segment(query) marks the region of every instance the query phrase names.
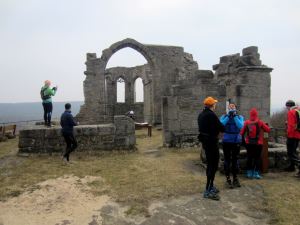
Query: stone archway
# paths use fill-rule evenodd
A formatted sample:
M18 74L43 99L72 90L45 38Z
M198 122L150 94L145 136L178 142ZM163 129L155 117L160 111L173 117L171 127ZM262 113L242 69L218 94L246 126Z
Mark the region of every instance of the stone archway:
M152 67L154 66L154 60L150 52L146 46L140 43L133 39L128 38L121 41L117 42L113 44L108 48L102 51L102 55L100 58L102 62L103 60L104 71L105 69L107 64L112 55L116 53L118 51L122 49L127 47L131 48L135 50L145 57L151 68Z
M124 114L124 111L135 110L138 114L139 122L143 122L146 121L150 123L152 122L153 114L152 78L150 74L153 74L155 70L154 59L151 53L148 48L144 45L132 39L125 39L125 40L115 43L108 48L102 51L102 55L100 59L102 62L102 68L105 76L112 75L112 92L104 94L107 96L111 95L114 96L116 92L116 81L117 77L122 76L126 83L125 89L126 97L125 103L119 103L115 101L116 99L115 97L111 98L106 98L106 112L112 112L107 116L119 115ZM124 48L131 48L139 53L147 60L147 64L140 66L123 68L123 71L118 71L118 68L114 68L106 69L106 65L107 65L111 57L117 52ZM140 77L143 81L143 90L145 90L144 103L134 103L134 82L137 77ZM127 75L120 75L126 73Z

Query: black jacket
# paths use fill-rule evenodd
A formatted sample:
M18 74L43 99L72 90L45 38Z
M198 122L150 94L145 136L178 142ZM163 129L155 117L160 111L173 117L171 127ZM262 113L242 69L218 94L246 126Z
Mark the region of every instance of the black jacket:
M71 113L71 111L67 111L67 109L61 116L60 124L62 128L62 133L65 134L72 134L73 132L73 127L77 125L77 124L74 120L74 118Z
M220 132L224 132L225 128L216 115L213 111L206 107L205 107L198 117L199 137L199 141L201 141L204 139L214 140L218 139L218 136Z

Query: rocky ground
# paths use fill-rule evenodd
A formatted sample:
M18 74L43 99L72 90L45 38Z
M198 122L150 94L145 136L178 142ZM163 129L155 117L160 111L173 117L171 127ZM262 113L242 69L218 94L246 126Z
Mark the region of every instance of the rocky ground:
M244 186L237 189L221 191L221 201L216 201L204 199L200 193L195 195L178 197L179 198L153 202L149 208L150 215L146 217L138 216L126 216L127 207L116 203L106 195L94 197L89 191L89 187L85 183L101 179L100 177L91 177L79 178L75 176L66 176L56 179L51 179L36 185L19 196L0 203L0 225L38 225L42 224L57 225L133 225L162 225L166 224L175 225L196 225L200 224L213 225L249 225L268 224L269 216L266 212L257 210L253 205L259 203L263 204L263 189L259 186L248 187Z

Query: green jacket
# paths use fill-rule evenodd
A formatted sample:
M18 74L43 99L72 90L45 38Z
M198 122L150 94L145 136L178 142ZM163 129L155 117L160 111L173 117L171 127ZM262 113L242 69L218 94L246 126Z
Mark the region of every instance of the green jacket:
M42 101L44 102L42 103L51 103L52 101L51 95L52 96L54 96L56 93L57 89L53 89L49 87L43 86L41 89L41 90L45 89L44 92L45 97L46 95L51 96L47 99Z

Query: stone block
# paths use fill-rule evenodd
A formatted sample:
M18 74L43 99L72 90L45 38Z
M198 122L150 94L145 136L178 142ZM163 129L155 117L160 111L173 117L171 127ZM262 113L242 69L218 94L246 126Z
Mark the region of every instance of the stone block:
M45 138L56 138L62 135L61 133L61 129L59 128L52 128L48 129L45 129Z
M93 136L97 135L97 127L95 126L91 127L84 127L82 128L82 132L84 136Z
M106 136L101 136L101 140L100 138L101 142L105 143L106 142L114 142L114 136L112 135L104 135Z
M244 48L242 51L242 55L247 55L258 54L258 47L256 46L251 46Z
M23 130L20 130L19 137L22 138L29 138L44 137L45 133L45 129L27 129Z
M32 147L35 145L36 139L32 138L21 138L19 141L19 148L23 148Z

